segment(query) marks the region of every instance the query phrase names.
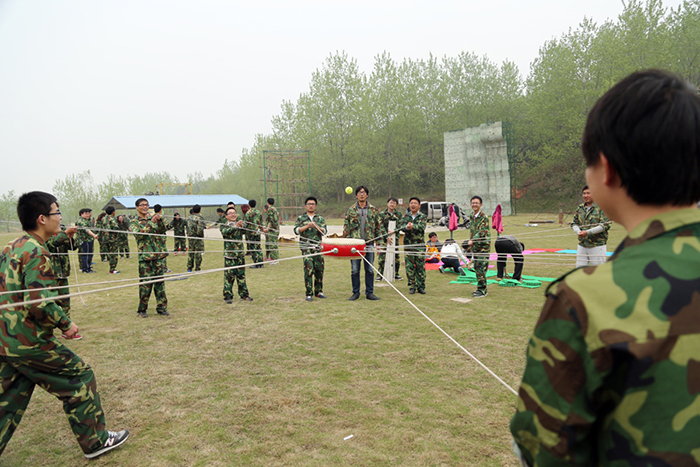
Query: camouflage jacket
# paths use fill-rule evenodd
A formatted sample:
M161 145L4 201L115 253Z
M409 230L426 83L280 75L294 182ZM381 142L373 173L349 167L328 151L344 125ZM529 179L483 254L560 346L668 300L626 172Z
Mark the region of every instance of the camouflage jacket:
M419 210L415 218L409 213L405 214L398 223L397 227L403 230L404 234L404 245L408 248L424 250L424 236L427 223L427 216ZM409 222L413 222L413 229L407 231L405 228Z
M206 226L205 222L200 214L194 214L188 218L187 223L187 236L192 237L204 237L204 230Z
M302 232L298 230L303 227L312 222L312 221L307 212L298 217L295 223L294 232L295 234L300 236L300 247L303 252L310 249L316 249L320 244L324 235L327 233L327 228L325 219L317 214L315 214L313 220L317 226L323 230L323 233L319 232L316 228L312 227Z
M548 297L528 345L525 371L521 383L516 413L511 422L511 431L523 455L531 465L672 466L700 466L700 278L700 210L693 208L664 213L646 220L636 227L621 244L610 261L602 265L578 269L557 281L556 292L548 291Z
M134 235L137 245L139 261L153 261L167 256L160 244L156 235L140 235L140 233L151 234L165 234L166 227L162 217L156 222L152 222L150 214L144 219L137 217L131 220L130 224L130 228Z
M79 244L75 240L71 240L65 232L59 232L47 240L45 246L50 253L51 263L55 278L60 279L64 279L69 278L71 273L70 260L68 253L71 249L75 250L79 248Z
M43 240L30 234L26 234L7 244L0 255L0 292L10 292L0 294L0 305L6 305L38 299L55 297L59 295L56 290L47 290L46 287L54 287L56 283L48 251ZM36 352L40 347L44 352L54 347L53 329L58 328L65 332L73 325L60 306L53 301L45 301L37 304L21 305L3 310L0 314L0 355L20 357Z
M360 230L361 222L359 208L357 203L353 204L347 211L344 222L343 237L348 238L363 239L369 244L373 244L381 234L382 229L378 209L367 202L368 211L366 217L364 236Z
M491 248L489 217L482 211L476 218L473 212L469 217L470 223L471 238L473 240L472 252L489 252Z
M106 231L105 233L102 229L106 228L104 222L107 216L105 215L100 218L99 215L95 222L95 227L96 233L98 237L97 241L101 243L105 242L106 236Z
M263 227L262 223L263 223L262 213L256 208L250 208L243 217L244 222L245 222L244 226L247 230L246 231L246 238L250 240L251 238L255 238L260 236L260 231Z
M382 210L379 214L380 224L380 231L381 239L378 239L377 243L384 245L386 244L386 237L389 231L388 227L390 221L396 221L396 225L398 230L398 221L402 218L400 213L397 209L392 213L387 209Z
M245 252L242 241L243 239L243 229L235 226L236 225L229 225L227 219L227 223L221 224L220 229L222 236L225 240L224 245L224 256L228 258L239 260L244 259Z
M91 221L80 216L76 222L76 227L78 227L75 237L75 241L79 244L86 242L90 242L94 241L93 237L86 231L92 228Z
M596 247L606 245L608 238L608 232L611 226L609 219L605 215L605 214L594 202L588 210L584 204L579 205L574 215L573 224L578 226L582 230L589 230L601 224L604 228L603 232L596 234L591 234L579 239L579 245L586 248Z
M113 215L108 215L103 218L102 223L103 229L109 230L104 233L104 242L111 243L116 243L118 239L119 232L117 232L120 228L118 223Z
M269 206L268 211L266 217L266 226L268 229L275 230L275 232L270 233L277 233L276 231L279 230L279 213L277 209L273 206Z
M166 230L173 230L175 236L185 236L186 220L181 218L179 219L174 219L167 224Z

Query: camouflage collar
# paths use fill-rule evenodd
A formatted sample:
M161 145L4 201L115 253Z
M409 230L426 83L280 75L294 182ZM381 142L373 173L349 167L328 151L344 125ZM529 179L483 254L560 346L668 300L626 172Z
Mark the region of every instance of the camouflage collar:
M635 227L623 241L616 250L612 260L625 248L643 243L648 240L667 232L671 231L690 224L700 223L700 209L693 207L694 208L681 209L663 213L649 218L645 220Z

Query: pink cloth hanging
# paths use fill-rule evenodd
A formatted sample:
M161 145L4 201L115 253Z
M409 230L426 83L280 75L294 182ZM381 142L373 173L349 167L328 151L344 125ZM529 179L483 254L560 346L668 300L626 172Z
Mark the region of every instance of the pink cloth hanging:
M457 230L458 226L458 219L457 215L454 210L454 208L451 204L448 208L449 216L449 225L448 227L450 231L452 231Z
M503 229L502 214L502 208L500 204L498 204L493 215L492 219L492 228L496 230L499 234L503 232L504 228Z

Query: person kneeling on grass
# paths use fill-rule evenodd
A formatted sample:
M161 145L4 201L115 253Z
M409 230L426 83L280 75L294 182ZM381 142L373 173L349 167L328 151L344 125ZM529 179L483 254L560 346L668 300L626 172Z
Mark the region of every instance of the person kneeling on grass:
M460 264L460 260L468 266L469 260L464 255L459 245L452 239L447 239L444 244L441 251L441 256L443 264L439 269L441 273L445 273L445 268L450 268L455 272L464 275L464 270Z

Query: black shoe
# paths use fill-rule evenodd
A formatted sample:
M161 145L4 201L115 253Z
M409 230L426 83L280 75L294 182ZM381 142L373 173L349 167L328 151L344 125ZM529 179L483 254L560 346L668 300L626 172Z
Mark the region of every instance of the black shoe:
M116 432L108 431L108 438L105 442L102 447L92 452L84 455L86 458L91 459L95 458L113 449L118 447L124 443L128 439L129 435L129 430L121 430L123 431Z
M377 301L381 299L372 293L369 294L366 294L366 299L368 300L372 300Z
M232 298L225 298L224 300L226 304L231 304L233 303Z
M353 301L358 299L360 295L359 293L353 293L349 299L349 301Z
M319 293L317 294L316 295L317 298L325 299L326 297L323 293Z
M378 275L377 276L375 279L375 281L380 282L378 281L382 281L382 277Z
M245 301L253 301L253 299L249 296L245 296L240 298L242 299L240 300Z
M472 296L474 298L482 298L487 296L487 291L485 290L478 290L474 292L473 291Z
M308 295L305 300L308 302L309 302L313 301L313 297L314 296Z
M409 294L414 294L415 292L415 288L410 288L409 290Z
M137 312L137 316L141 318L148 318L148 316L146 312Z
M426 294L425 289L418 289L418 293L421 294Z
M158 315L165 316L169 316L170 314L166 311L157 311Z
M396 277L395 275L395 280L402 280L403 278L401 276L397 275Z

